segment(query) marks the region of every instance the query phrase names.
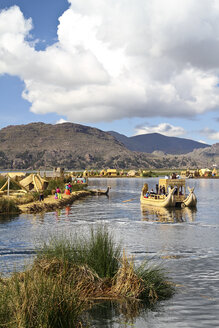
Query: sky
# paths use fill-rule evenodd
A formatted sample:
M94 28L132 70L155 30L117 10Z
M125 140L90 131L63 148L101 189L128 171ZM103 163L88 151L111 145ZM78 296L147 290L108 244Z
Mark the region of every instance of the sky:
M114 131L130 136L147 133L160 133L164 135L191 139L209 144L219 143L219 0L213 0L52 0L0 0L0 128L10 125L25 124L32 122L42 122L56 124L68 121L95 127L105 131Z

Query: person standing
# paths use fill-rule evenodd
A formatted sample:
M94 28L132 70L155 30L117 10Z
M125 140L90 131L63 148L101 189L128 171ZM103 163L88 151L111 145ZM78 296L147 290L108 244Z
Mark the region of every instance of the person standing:
M59 200L60 199L62 198L61 195L61 191L59 187L56 188L56 192Z

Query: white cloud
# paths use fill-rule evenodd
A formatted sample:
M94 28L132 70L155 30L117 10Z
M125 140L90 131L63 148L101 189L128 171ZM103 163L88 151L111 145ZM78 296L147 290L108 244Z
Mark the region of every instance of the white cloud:
M153 133L159 133L168 136L175 137L184 135L186 132L183 128L178 126L174 126L168 123L162 123L155 126L146 126L136 127L136 135L146 134Z
M207 144L207 142L203 140L198 140L198 142L205 144Z
M59 19L57 30L58 41L43 51L35 51L34 40L30 40L30 32L33 27L31 19L25 19L20 9L16 6L0 12L0 74L9 74L18 76L26 83L23 97L31 103L31 112L42 114L52 112L66 116L69 121L86 122L110 121L127 117L189 117L218 109L219 101L218 85L219 61L219 5L217 0L165 0L139 0L135 2L131 0L68 0L70 6Z
M62 118L61 118L55 123L57 124L61 124L69 122L69 121L66 120Z
M205 135L208 139L217 141L218 143L219 139L219 132L213 129L207 128L205 128L199 132L201 132L201 134Z

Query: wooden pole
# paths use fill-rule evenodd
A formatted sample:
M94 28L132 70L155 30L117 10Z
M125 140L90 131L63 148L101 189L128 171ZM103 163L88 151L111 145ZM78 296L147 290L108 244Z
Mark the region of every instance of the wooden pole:
M9 196L10 188L10 177L8 177L8 185L7 196Z

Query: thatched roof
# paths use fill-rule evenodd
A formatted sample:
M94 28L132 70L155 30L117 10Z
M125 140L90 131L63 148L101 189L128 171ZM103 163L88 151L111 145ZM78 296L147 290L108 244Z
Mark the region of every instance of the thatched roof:
M130 170L127 175L129 176L133 176L132 177L136 175L138 173L134 170Z
M26 173L22 172L8 172L7 175L8 176L11 178L15 179L16 177L20 177L21 178L26 176Z
M29 190L37 191L38 192L46 189L48 185L48 181L44 179L38 174L31 174L25 178L24 179L20 181L20 185L24 187Z
M22 172L2 172L0 175L5 177L9 177L13 179L17 179L15 178L19 177L21 178L26 176L26 173Z

